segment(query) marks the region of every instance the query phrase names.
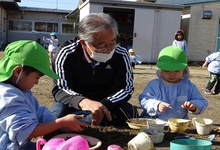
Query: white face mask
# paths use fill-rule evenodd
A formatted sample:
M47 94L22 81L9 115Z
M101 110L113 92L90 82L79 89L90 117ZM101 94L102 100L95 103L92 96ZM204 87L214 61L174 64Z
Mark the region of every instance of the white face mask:
M115 49L112 50L111 53L108 54L104 53L99 53L92 51L89 45L87 44L88 47L92 54L90 57L98 62L106 62L110 59L111 59L114 53Z

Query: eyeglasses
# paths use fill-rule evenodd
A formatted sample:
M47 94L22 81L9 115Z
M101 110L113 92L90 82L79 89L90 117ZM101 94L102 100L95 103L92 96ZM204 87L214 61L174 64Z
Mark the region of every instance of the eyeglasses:
M91 46L95 48L93 51L99 53L104 53L108 51L108 50L112 50L111 51L119 46L119 43L113 43L115 44L111 43L113 44L110 43L109 45L105 44L106 45L100 48L97 48L90 43L88 42L85 43L92 45Z

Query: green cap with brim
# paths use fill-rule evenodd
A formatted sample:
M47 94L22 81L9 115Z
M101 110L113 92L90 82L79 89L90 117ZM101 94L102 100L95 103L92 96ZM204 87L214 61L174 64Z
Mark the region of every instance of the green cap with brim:
M34 41L28 40L20 40L11 43L6 47L4 53L4 57L0 62L0 82L4 81L10 78L12 74L13 69L17 66L28 66L32 67L36 69L42 73L52 78L53 79L57 79L59 78L55 72L50 69L50 64L49 57L47 52L41 45Z
M156 65L159 69L169 71L177 71L184 70L187 66L187 57L185 52L181 49L175 46L168 46L161 50L161 52L159 54L158 59Z

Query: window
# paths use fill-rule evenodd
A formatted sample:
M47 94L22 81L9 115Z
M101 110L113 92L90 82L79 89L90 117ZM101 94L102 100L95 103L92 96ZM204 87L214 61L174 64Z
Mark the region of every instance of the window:
M74 24L70 24L64 23L62 25L62 33L74 33Z
M35 30L38 31L42 32L46 32L46 23L44 22L35 22Z
M47 32L58 32L58 23L47 23Z
M58 32L58 23L54 23L42 22L35 22L35 30L41 32Z
M9 20L9 30L25 31L32 31L32 22L30 21L16 20Z

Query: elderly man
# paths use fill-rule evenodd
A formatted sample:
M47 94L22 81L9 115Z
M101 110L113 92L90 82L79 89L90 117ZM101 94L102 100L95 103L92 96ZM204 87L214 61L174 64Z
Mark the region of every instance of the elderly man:
M61 45L56 55L52 65L54 70L61 79L54 80L54 87L52 91L54 98L55 96L56 103L52 106L51 111L58 117L80 110L91 110L93 115L92 125L112 125L116 126L125 125L127 119L138 117L137 110L128 102L134 90L133 83L133 78L129 55L126 49L118 45L117 40L118 30L116 21L108 14L100 13L92 13L82 19L79 25L78 39L68 41Z

